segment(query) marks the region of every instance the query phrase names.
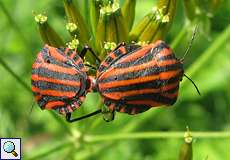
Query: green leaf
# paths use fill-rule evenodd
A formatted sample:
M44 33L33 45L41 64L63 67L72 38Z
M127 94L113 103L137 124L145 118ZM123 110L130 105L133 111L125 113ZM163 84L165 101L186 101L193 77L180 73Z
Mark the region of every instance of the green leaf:
M168 30L172 23L172 21L176 11L176 0L160 0L157 6L153 8L151 12L144 17L136 26L134 26L129 35L130 42L131 41L137 41L135 42L141 41L154 42L158 39L164 39L165 36L168 31Z
M79 28L80 33L79 34L79 38L77 38L81 41L80 42L84 44L85 43L87 43L90 38L90 34L87 26L78 8L80 7L75 6L75 5L72 0L63 0L64 2L64 6L65 10L68 20L68 22L73 23L75 23Z
M135 10L136 4L136 0L126 0L123 5L122 8L122 14L127 25L129 30L131 30L134 20L135 16Z

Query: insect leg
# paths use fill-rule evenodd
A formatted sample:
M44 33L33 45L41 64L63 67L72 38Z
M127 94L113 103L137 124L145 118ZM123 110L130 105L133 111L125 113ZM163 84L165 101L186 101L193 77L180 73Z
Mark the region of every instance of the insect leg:
M87 45L86 44L79 55L82 59L83 59L87 51L89 50L93 56L97 59L98 62L101 63L101 61L97 55L95 53L92 48L91 48Z
M99 113L101 113L101 109L100 109L98 110L97 110L93 112L81 117L75 118L72 119L71 117L71 113L67 113L66 116L66 121L71 123L74 122L85 119L89 117L93 116Z

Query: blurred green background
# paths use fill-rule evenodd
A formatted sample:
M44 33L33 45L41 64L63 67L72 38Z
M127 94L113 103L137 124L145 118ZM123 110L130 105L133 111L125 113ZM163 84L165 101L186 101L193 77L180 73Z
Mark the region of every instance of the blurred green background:
M58 0L35 1L27 0L0 0L0 7L0 91L0 137L18 137L22 138L23 154L23 159L90 159L94 160L102 159L151 160L149 159L164 160L171 160L178 159L180 148L183 143L183 137L179 138L155 138L147 137L146 139L140 138L130 139L114 138L115 134L124 135L140 132L143 133L155 131L161 131L170 134L176 131L184 131L187 125L193 132L200 131L214 132L215 131L229 133L230 129L230 50L230 1L223 0L221 4L211 17L204 16L200 18L199 28L190 52L185 59L185 73L193 79L199 88L202 95L198 96L194 87L188 80L183 80L178 101L173 107L152 109L144 113L133 116L117 113L114 121L107 123L103 120L101 115L96 116L80 122L71 124L66 123L63 118L50 111L42 111L36 104L30 113L31 107L34 102L33 97L3 66L3 61L24 81L30 86L31 66L38 52L43 45L38 32L36 23L32 14L32 9L36 12L46 12L49 18L49 22L67 42L70 38L65 28L66 20L62 1ZM172 27L166 37L166 42L171 44L177 57L182 57L191 38L192 32L191 25L186 18L183 3L182 1L178 1L177 12ZM230 138L221 138L221 135L214 138L194 138L193 148L194 152L193 156L195 160L204 160L208 155L208 160L224 160L230 159L229 149L230 147ZM148 13L154 5L156 1L152 0L145 1L137 0L135 23ZM93 111L98 107L100 98L96 93L87 94L87 99L80 112L84 113ZM83 14L84 7L79 8ZM210 1L203 0L206 4ZM76 116L81 113L75 113Z

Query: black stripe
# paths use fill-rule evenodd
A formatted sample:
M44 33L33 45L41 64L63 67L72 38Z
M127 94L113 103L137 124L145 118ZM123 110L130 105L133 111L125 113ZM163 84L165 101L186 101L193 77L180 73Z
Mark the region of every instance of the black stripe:
M53 101L58 101L64 99L64 97L56 97L43 95L41 99L38 101L38 105L42 108L44 108L47 103Z
M72 49L68 49L70 50L65 54L65 52L66 52L68 48L62 48L64 47L60 48L57 48L56 51L62 55L65 56L67 55L67 58L70 59L71 59L70 56L75 52L77 52L76 51ZM74 61L77 61L79 57L76 53L75 55L73 58Z
M43 95L41 99L37 102L40 107L44 109L45 105L49 102L56 101L62 101L66 104L63 105L64 107L69 104L73 103L75 101L78 103L79 100L76 96L70 99L70 98L63 96L57 96L59 97L55 96ZM71 107L73 106L70 107L74 110L75 107ZM39 95L39 93L34 93L37 95ZM52 108L54 109L57 107ZM59 105L58 107L60 107Z
M140 70L132 72L129 72L122 74L110 76L106 78L102 79L99 78L98 81L100 83L115 82L113 81L128 80L133 79L141 77L145 77L147 76L159 74L159 72L158 67L154 66L152 67L151 67Z
M113 52L116 57L117 58L113 59L110 63L107 64L110 65L106 68L108 68L122 57L125 55L126 55L127 52L125 47L123 46L120 47L114 51ZM122 48L124 48L125 51L123 53L121 49Z
M74 51L70 49L69 50L67 53L67 56L70 57L73 53Z
M45 106L48 102L57 101L62 101L66 104L65 105L71 104L73 101L77 101L77 99L75 97L71 99L67 97L63 96L60 96L56 97L58 96L53 96L43 95L41 99L37 102L40 107L42 108L46 107Z
M73 58L73 59L76 63L80 57L76 54Z
M81 62L80 61L77 65L81 70L84 66L85 65Z
M80 81L79 75L78 74L74 75L72 75L64 73L59 72L51 71L46 68L41 67L37 69L34 69L32 70L32 74L37 74L38 76L50 78L54 79L67 80L78 81L76 82Z
M42 48L41 53L47 55L49 54L49 51L48 46L47 48L46 46Z
M151 89L156 89L161 87L162 86L174 83L178 81L179 79L179 77L177 76L174 77L166 80L157 80L146 82L134 84L131 84L127 86L113 87L102 90L100 90L101 94L103 95L104 93L121 92L129 91L134 90Z
M139 50L140 48L141 50L141 46L136 44L129 44L125 45L125 48L127 52L128 53Z
M44 109L47 102L42 99L37 102L41 109Z
M158 93L150 93L148 94L135 95L131 96L123 97L124 102L125 101L133 100L137 101L135 100L151 100L155 101L159 103L167 104L171 105L174 104L177 98L178 97L172 98L170 98L162 96Z
M137 78L142 77L154 75L162 73L160 72L172 71L176 70L181 69L181 65L179 62L178 64L168 65L163 67L159 67L155 66L150 67L140 70L132 72L110 76L106 78L102 79L99 76L98 81L100 83L112 82L120 80L128 80Z
M70 68L74 67L78 70L79 70L84 67L84 64L81 62L80 62L77 64L75 66L73 62L76 62L80 57L76 54L73 58L72 60L70 57L68 57L72 54L73 54L74 51L73 50L69 50L67 54L69 54L69 56L66 55L59 49L55 49L59 52L58 53L67 58L67 61L66 62L62 62L58 61L54 58L52 57L48 57L50 61L51 64L53 64L63 67Z
M119 49L122 47L125 47L123 48L127 51L125 52L128 53L141 48L139 45L129 44L131 45L121 46L120 45L120 47L115 49L113 52L113 53L115 56L114 60L111 56L110 58L110 56L106 57L106 59L102 62L102 65L99 66L98 71L101 72L107 69L108 68L123 56L126 55ZM103 62L107 64L109 65L107 67L103 65L103 63Z
M136 114L144 112L151 108L151 106L143 105L129 104L125 104L127 105L118 106L114 109L119 112L124 109L124 113L133 114ZM135 111L136 112L132 113L133 111L134 109Z
M58 101L68 102L71 100L67 97L63 96L58 96L60 97L55 96L43 95L42 98L42 100L47 101L45 102Z
M37 102L39 106L43 109L45 108L45 106L48 102L57 101L61 101L65 102L63 100L68 98L66 97L60 97L46 96L42 96L42 98Z
M174 54L172 53L170 54L165 56L161 56L157 61L161 61L170 60L174 59L177 60Z
M50 64L52 64L63 67L67 68L71 68L74 66L69 64L72 64L72 60L60 51L60 49L56 49L60 54L68 59L66 62L62 62L58 61L53 57L48 54L50 53L45 52L47 51L42 52L42 57L46 63L48 60ZM43 50L46 50L44 47ZM78 70L77 66L76 67Z
M62 48L64 49L58 48L56 48L56 50L60 55L64 56L68 57L66 56L70 53L68 52L73 53L71 52L73 51L69 50L66 55L64 52L66 52L67 48ZM63 50L64 50L64 51L63 52Z
M110 56L107 56L104 62L108 64L114 59Z
M50 56L48 47L43 47L41 51L42 58L45 62L46 61L51 58L50 57Z
M44 81L32 81L32 85L42 90L53 90L62 91L71 92L75 92L77 93L80 88L75 86L71 86L60 84L50 82Z
M131 66L134 66L149 62L150 61L153 59L153 54L147 54L142 57L138 59L133 60L128 62L118 63L113 65L114 68L127 68Z
M119 57L121 54L122 56L122 54L121 50L117 49L114 51L113 52L116 57Z
M156 55L157 54L161 52L162 50L166 48L167 49L169 49L169 47L165 42L161 41L161 43L156 46L154 46L156 47L151 49L151 53Z
M179 62L174 64L173 64L160 67L159 68L159 72L165 72L169 71L178 70L179 69L183 71L183 64Z
M58 49L58 52L64 53L65 52L67 48L61 47L56 49Z
M102 65L100 65L98 69L99 72L101 72L105 70L106 68L106 66Z

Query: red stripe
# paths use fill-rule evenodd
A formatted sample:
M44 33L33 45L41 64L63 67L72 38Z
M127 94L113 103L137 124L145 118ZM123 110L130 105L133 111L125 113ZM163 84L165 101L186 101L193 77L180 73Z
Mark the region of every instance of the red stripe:
M161 87L161 91L165 91L164 92L174 88L178 86L176 85L179 85L179 82L174 82L176 83L169 84Z
M171 78L174 77L178 76L178 74L182 71L180 70L175 70L177 71L173 71L161 72L159 75L161 80L166 80Z
M68 48L66 48L64 52L64 54L67 54L68 53L70 49Z
M74 92L66 92L62 91L62 92L54 90L42 90L36 87L32 86L32 90L33 92L37 92L41 94L42 95L46 95L60 97L66 97L71 98L75 96L77 94Z
M156 65L156 61L155 60L151 60L153 61L150 61L146 63L141 64L139 65L126 68L117 69L111 68L109 69L103 74L102 75L100 78L102 79L106 78L110 76L121 74L129 73L132 72L137 71L148 68L149 67L155 66Z
M135 100L131 101L127 101L127 104L134 104L139 105L143 104L148 105L151 107L154 107L163 105L164 104L151 100Z
M99 88L101 89L112 88L110 87L126 86L128 85L140 83L147 82L159 79L159 75L153 75L151 76L141 77L139 78L127 80L116 81L112 82L108 82L99 84Z
M63 62L67 61L67 57L57 52L56 48L54 47L48 46L49 52L51 56L58 60Z
M73 59L77 54L76 50L75 52L74 50L70 56L71 59ZM79 57L79 59L80 59L80 58Z
M55 108L53 107L61 106L65 105L65 103L61 101L50 101L52 102L48 102L45 106L45 108L49 110Z

